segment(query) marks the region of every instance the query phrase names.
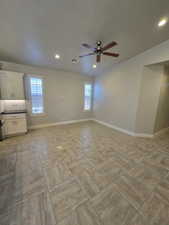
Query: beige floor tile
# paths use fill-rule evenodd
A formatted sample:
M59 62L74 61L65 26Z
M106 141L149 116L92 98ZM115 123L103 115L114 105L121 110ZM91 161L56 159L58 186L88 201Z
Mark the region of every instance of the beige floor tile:
M147 160L146 161L138 164L136 168L134 168L129 172L132 176L137 178L138 179L143 183L147 185L151 186L151 188L155 188L160 181L164 179L167 175L168 174L168 170L163 167L159 166L160 165L155 165L151 163Z
M7 154L9 153L0 154L0 177L3 176L4 176L10 173L15 172L16 160L17 159L16 152L12 152L14 153L11 153Z
M147 224L154 224L154 222L159 216L159 214L164 205L163 202L161 202L159 197L154 193L151 194L149 198L145 201L141 209L140 208L140 212L141 212L143 216L144 214L145 219L147 222Z
M67 181L72 178L72 176L70 170L63 164L65 163L57 163L52 167L49 165L47 165L49 166L44 168L45 178L46 178L49 190L52 190L53 189L58 185L65 182L66 181Z
M169 170L169 155L163 152L157 152L155 153L148 158L147 161L148 161L155 165L158 165L165 168Z
M160 211L158 215L157 217L156 215L153 225L159 225L163 224L164 225L168 225L169 223L169 206L168 205L164 205L162 209Z
M132 204L135 208L140 209L140 208L149 196L151 194L151 190L143 183L137 179L133 177L126 174L125 174L115 181L117 188L123 196L125 198Z
M94 225L100 225L102 224L100 220L94 211L89 204L85 202L86 203L83 203L78 206L73 210L72 211L70 215L61 221L58 225L87 225L85 224Z
M103 191L94 198L92 202L93 203L93 207L98 215L101 219L104 225L119 225L128 223L137 213L135 208L130 204L129 203L116 189L112 186Z
M9 208L13 206L15 202L14 201L15 180L15 175L13 174L11 175L10 173L10 176L4 177L0 179L0 216L7 212L9 209Z
M66 182L61 185L57 186L51 193L50 191L50 197L54 212L56 219L57 222L59 222L62 220L71 213L72 209L76 208L77 206L86 200L87 200L87 196L86 195L78 183L75 179L71 179L73 180Z
M157 189L156 187L155 191L161 199L163 201L167 204L169 205L169 179L166 179L164 180L158 184Z
M4 215L1 219L1 225L56 225L56 223L51 206L49 200L48 196L45 192L40 194L32 197L23 202L18 204L9 211L8 214Z

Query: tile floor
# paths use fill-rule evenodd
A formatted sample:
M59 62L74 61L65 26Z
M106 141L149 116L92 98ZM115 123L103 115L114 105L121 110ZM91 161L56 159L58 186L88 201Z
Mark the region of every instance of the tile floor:
M131 137L108 128L93 122L85 122L77 124L52 127L31 131L27 135L11 138L6 140L0 144L0 224L3 225L169 225L169 132L153 139L148 139Z

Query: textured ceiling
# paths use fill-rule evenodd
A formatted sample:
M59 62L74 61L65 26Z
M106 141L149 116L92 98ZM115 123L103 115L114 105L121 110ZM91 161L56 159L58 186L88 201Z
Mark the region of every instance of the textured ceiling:
M4 60L24 64L42 66L50 68L62 69L66 71L73 71L91 75L100 73L106 69L113 67L114 64L132 57L168 39L169 37L169 22L166 26L159 29L157 26L159 19L164 16L169 17L169 0L11 0L1 0L0 11L0 60ZM87 53L86 49L81 47L81 43L88 43L93 44L98 40L102 40L104 44L114 40L118 42L118 46L111 49L120 53L120 57L117 59L105 56L102 57L102 62L97 66L97 70L92 68L92 64L96 62L94 56L82 59L78 64L72 64L71 59L83 53ZM54 58L55 53L61 54L60 61Z

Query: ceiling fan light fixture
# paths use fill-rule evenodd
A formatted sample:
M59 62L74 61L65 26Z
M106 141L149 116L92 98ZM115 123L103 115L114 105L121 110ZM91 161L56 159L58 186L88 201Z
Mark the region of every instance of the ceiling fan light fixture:
M100 45L99 46L103 43L101 41L98 41L97 40L96 45Z

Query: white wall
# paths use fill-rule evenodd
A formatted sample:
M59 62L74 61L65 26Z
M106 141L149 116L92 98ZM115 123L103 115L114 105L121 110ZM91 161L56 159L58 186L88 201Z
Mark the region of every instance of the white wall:
M130 131L134 131L136 111L136 106L138 98L138 91L140 82L138 70L139 70L138 66L134 60L131 60L116 66L114 68L110 73L104 74L100 77L96 77L95 85L94 104L94 115L98 121L100 120L110 124Z
M161 81L162 78L164 73L164 67L163 65L155 64L156 65L146 66L143 68L141 84L140 88L140 92L138 100L138 104L136 117L135 132L138 133L143 133L153 134L154 132L154 126L157 112L160 95Z
M31 116L29 113L29 124L31 126L44 124L60 122L64 121L85 119L93 117L92 111L83 111L84 95L83 87L86 82L93 82L93 78L88 76L79 74L61 71L52 70L41 68L4 62L0 62L4 64L3 65L3 70L9 70L18 72L22 72L26 74L35 75L41 76L44 80L44 98L45 114L41 116Z
M96 77L95 83L94 104L94 115L96 119L110 124L126 130L132 132L142 133L143 129L146 133L151 134L150 130L142 128L141 126L141 130L137 124L145 123L146 125L147 121L142 117L138 116L140 106L140 98L142 98L141 103L145 99L143 98L141 92L144 73L145 65L153 64L169 60L169 40L141 54L136 56L129 60L115 65L111 71L100 76Z
M169 127L169 66L164 66L164 71L163 75L161 79L160 94L158 105L157 113L156 118L154 130L154 132L157 132L161 130Z

